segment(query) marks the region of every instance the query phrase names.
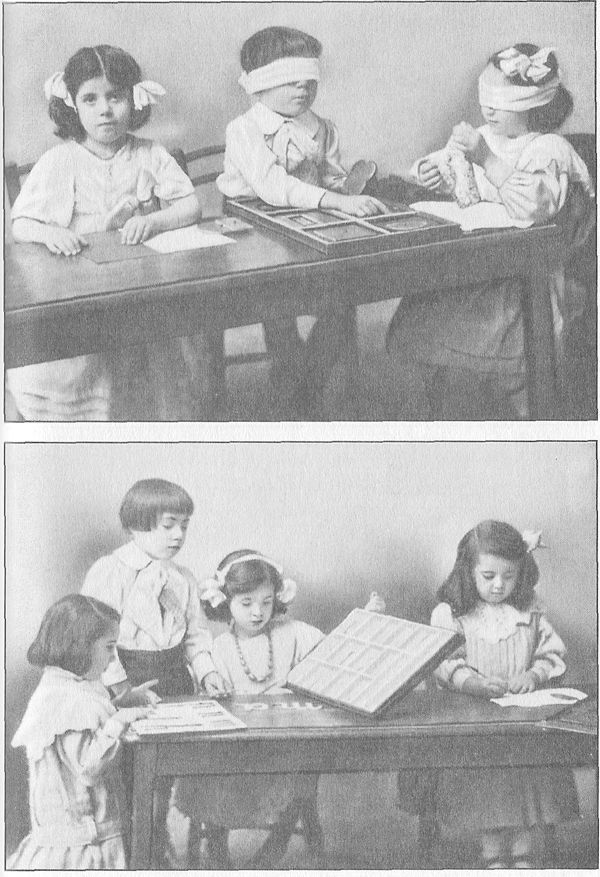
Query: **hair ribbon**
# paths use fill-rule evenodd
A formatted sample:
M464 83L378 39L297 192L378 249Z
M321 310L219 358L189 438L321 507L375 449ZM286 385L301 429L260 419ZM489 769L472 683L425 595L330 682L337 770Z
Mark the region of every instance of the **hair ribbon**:
M530 554L539 548L548 548L542 541L542 530L538 531L524 531L521 535L527 551Z
M222 589L224 583L219 582L216 578L208 578L203 581L200 586L202 590L200 598L202 602L208 602L213 609L216 608L227 599Z
M234 559L227 564L223 568L216 571L215 576L207 579L202 582L201 600L209 602L214 609L227 599L224 590L227 576L232 567L240 563L252 560L258 560L272 567L282 579L282 588L277 594L277 600L286 605L292 602L297 593L297 584L292 578L283 578L283 569L279 564L260 554L249 553Z
M76 109L73 101L64 80L64 71L58 71L48 78L44 84L44 92L47 100L50 101L53 96L62 100L66 105L73 109Z
M532 57L519 52L515 47L511 47L497 54L500 68L506 77L511 78L517 75L525 82L537 83L551 72L551 68L546 65L548 55L556 49L552 47L541 48Z
M158 103L156 97L164 96L166 93L165 89L158 83L150 80L144 80L137 83L133 86L133 101L135 109L139 111L146 106Z

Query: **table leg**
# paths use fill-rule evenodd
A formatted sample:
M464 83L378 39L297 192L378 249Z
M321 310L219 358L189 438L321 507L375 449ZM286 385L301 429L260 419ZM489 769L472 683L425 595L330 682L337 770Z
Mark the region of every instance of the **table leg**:
M147 870L151 863L153 808L153 792L154 788L157 757L157 748L155 744L149 743L136 745L133 756L132 805L131 828L131 843L130 866L132 870Z
M524 332L530 416L530 420L548 420L560 418L557 384L554 332L552 310L549 289L548 274L542 266L534 262L530 273L526 280L526 287L523 298Z

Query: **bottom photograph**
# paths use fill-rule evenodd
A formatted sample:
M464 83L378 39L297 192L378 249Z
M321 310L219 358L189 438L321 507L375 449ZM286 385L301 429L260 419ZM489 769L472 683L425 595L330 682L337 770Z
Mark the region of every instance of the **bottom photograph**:
M596 869L598 865L597 446L595 442L403 442L231 443L33 443L5 445L5 865L9 870L170 869L195 870L461 869L502 868Z

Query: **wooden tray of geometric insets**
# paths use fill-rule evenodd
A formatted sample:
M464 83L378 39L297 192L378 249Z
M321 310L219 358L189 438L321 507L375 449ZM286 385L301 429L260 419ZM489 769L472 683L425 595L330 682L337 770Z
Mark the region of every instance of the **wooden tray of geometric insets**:
M453 631L421 624L356 608L289 673L286 685L293 690L341 707L372 716L381 712L413 688L463 641L461 635Z
M304 243L325 254L341 256L375 252L412 246L459 237L462 233L459 224L414 210L407 205L399 204L390 205L391 213L360 219L334 210L275 207L255 198L226 199L224 208L225 213L239 216L255 225L270 229L284 236Z

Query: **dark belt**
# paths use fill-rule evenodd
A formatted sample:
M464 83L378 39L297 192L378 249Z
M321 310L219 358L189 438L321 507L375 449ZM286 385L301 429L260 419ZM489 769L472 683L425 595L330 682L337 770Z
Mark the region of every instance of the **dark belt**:
M161 651L129 650L121 647L117 649L120 661L124 668L129 682L133 687L154 679L159 679L159 683L151 688L161 697L194 694L194 684L188 668L183 643L175 647Z

